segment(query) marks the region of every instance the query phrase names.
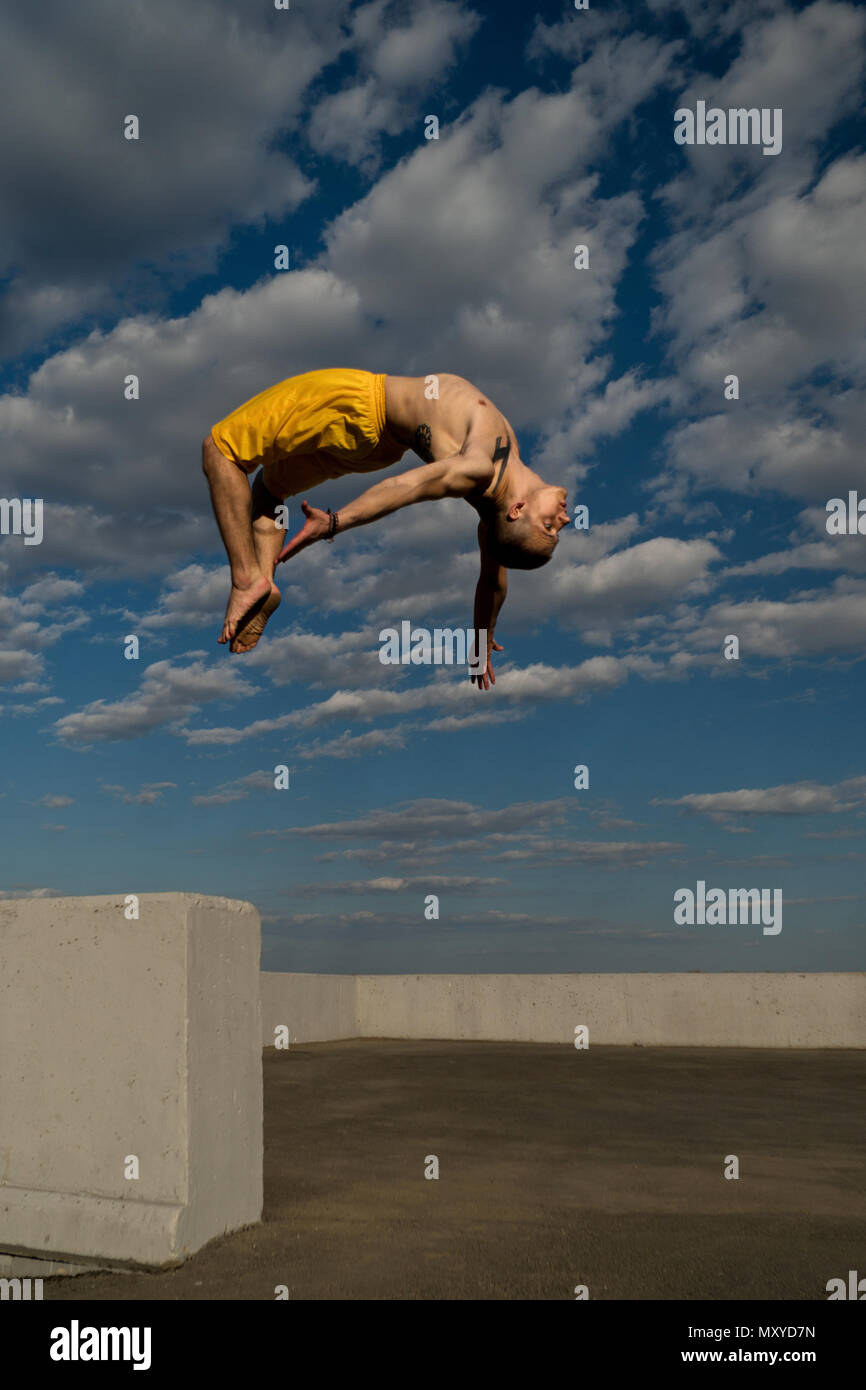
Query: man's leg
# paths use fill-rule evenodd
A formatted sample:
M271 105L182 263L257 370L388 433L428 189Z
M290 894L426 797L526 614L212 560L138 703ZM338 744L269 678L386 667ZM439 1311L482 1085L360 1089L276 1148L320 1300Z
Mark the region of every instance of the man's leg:
M276 524L276 510L282 503L279 478L274 469L265 467L257 476L252 487L252 536L258 564L262 573L271 580L270 592L264 603L240 621L230 649L234 652L247 652L256 645L270 616L280 604L281 594L272 579L277 559L285 542L285 529Z
M272 577L280 553L285 544L286 528L277 524L277 509L284 505L286 495L278 467L265 466L254 479L251 496L253 541L260 569L267 577Z
M243 469L222 454L209 436L203 443L203 470L208 480L214 512L230 563L232 584L223 627L219 642L224 643L234 638L239 622L269 598L272 586L270 575L263 573L259 563L252 531L250 487Z

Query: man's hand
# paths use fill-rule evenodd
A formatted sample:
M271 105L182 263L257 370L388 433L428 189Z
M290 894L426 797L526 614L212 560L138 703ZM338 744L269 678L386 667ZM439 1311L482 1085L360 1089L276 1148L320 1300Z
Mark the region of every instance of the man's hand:
M478 528L478 537L481 565L480 575L476 588L474 606L474 625L477 645L480 639L478 635L483 631L487 633L487 659L484 674L472 676L472 681L477 684L478 690L488 690L496 683L491 661L491 651L501 652L504 648L493 639L494 628L507 594L507 571L489 551L487 524L482 519Z
M287 544L280 553L276 563L281 563L315 542L327 537L330 521L328 512L310 506L307 502L302 501L302 510L306 518L304 526Z
M486 669L482 675L475 675L471 676L472 683L477 683L477 687L479 691L482 689L489 690L491 686L495 684L495 677L492 666L490 654L492 650L499 651L504 651L503 647L491 637L488 640L487 660Z

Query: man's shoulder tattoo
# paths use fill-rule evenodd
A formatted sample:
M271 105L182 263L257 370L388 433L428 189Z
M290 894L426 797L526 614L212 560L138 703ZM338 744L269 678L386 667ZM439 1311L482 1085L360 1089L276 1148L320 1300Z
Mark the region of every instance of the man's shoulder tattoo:
M415 452L427 463L433 462L432 443L432 437L429 425L425 423L418 426L415 431L413 446Z

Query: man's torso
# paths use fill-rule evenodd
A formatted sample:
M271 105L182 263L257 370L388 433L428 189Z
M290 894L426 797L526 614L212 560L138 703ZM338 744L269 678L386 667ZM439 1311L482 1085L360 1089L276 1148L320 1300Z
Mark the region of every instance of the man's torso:
M425 377L401 377L388 375L385 379L386 414L391 433L411 448L425 462L434 462L472 449L483 453L494 467L488 484L481 492L497 491L509 459L520 457L517 440L508 420L484 394L469 381L456 375L444 373Z

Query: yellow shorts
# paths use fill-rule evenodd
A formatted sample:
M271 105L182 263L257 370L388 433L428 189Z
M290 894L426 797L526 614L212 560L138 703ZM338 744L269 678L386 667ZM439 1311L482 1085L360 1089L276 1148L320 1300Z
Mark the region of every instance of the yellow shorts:
M326 369L291 377L255 396L212 427L211 434L219 450L250 473L259 463L265 467L264 481L269 490L281 497L293 496L325 480L350 474L381 470L398 461L407 450L389 431L385 417L385 376L352 369Z

